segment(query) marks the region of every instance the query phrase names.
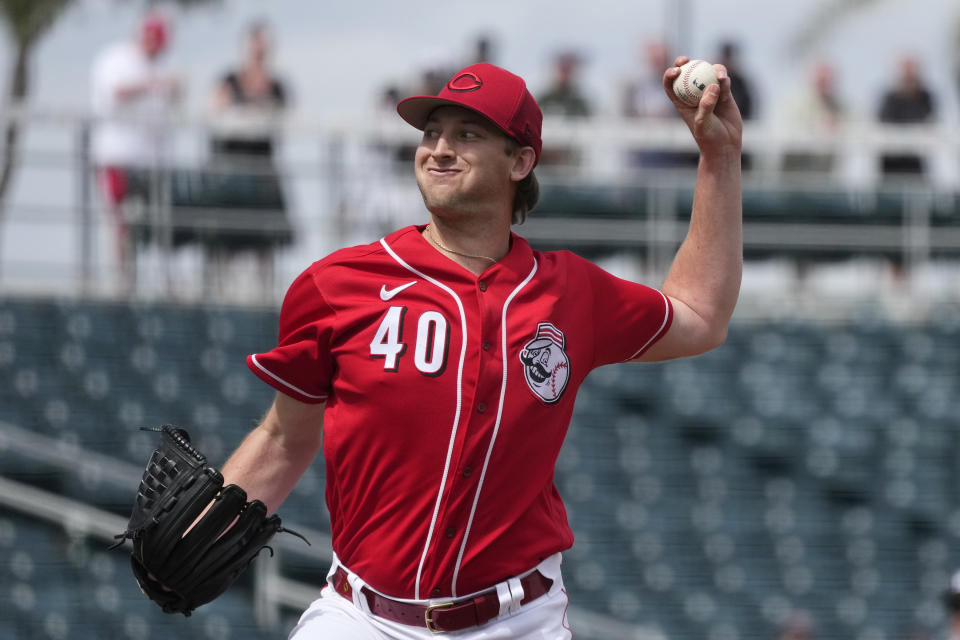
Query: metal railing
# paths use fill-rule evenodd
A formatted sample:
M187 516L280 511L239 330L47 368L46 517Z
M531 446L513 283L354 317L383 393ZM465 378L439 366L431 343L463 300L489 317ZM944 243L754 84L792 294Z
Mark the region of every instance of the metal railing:
M851 122L835 130L799 130L766 123L747 123L743 149L751 159L744 186L746 194L829 194L862 202L893 195L903 198L903 215L896 223L866 224L801 220L745 221L745 249L786 253L832 249L838 252L898 253L908 268L941 253L960 253L960 227L932 228L931 213L945 201L953 205L960 182L960 129L944 126L886 127L866 122ZM295 242L289 246L265 246L276 269L265 275L266 285L245 299L273 304L295 274L311 261L345 244L372 241L393 228L426 219L405 150L410 151L420 135L391 114L377 114L361 121L324 124L287 122L273 164L262 171L255 166L242 168L248 178L276 171ZM81 114L8 111L0 119L18 118L32 134L20 155L16 187L7 199L0 234L0 291L37 291L98 296L127 295L114 251L111 219L94 182L89 146L91 119ZM686 228L683 207L693 190L692 169L638 165L630 159L640 152L696 153L689 134L680 122L597 119L586 121L554 119L544 122L545 149L577 151L566 155L571 164L544 165L537 170L545 192L557 187L589 191L646 190L648 216L612 220L591 214L557 217L549 211L536 211L518 232L536 242L576 247L585 244L644 254L649 273L663 273ZM212 163L208 148L210 121L183 118L171 123L171 164L152 174L151 193L127 212L152 240L137 251L140 267L148 276L144 287L133 295L211 300L209 275L220 258L205 242L176 242L178 232L209 239L225 233L259 234L277 230L258 210L184 202L175 184L201 176L230 176L235 168ZM892 178L880 173L879 158L886 153L914 153L927 166L924 175ZM819 162L802 169L789 169L790 158L829 158L828 171ZM232 275L233 284L253 280Z
M0 507L46 522L52 527L61 528L74 539L91 540L107 545L115 542L114 536L126 529L127 519L77 500L0 475ZM126 462L29 431L8 423L0 422L0 450L34 461L67 477L78 478L93 475L114 488L129 489L132 495L140 480L142 469ZM265 558L253 564L254 585L253 594L255 620L262 629L287 632L282 628L281 609L304 610L317 598L326 578L318 573L315 582L305 583L282 575L280 558ZM572 605L568 614L581 637L590 638L622 638L626 640L663 640L662 634L641 625L630 625ZM309 559L311 564L326 565L332 558L330 534L291 523L289 527L303 534L312 543L309 547L289 536L278 536L269 542L276 555L289 554Z

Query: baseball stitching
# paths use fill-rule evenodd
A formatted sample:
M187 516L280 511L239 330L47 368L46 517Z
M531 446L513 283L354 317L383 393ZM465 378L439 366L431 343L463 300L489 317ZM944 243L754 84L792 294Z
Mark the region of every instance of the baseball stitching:
M557 372L562 369L568 368L565 362L559 362L554 368L551 375L551 385L552 393L556 396L559 394L556 388Z
M693 98L690 92L689 81L694 70L704 61L699 60L688 67L687 71L683 74L683 78L682 82L685 96L684 102L691 106L687 99Z

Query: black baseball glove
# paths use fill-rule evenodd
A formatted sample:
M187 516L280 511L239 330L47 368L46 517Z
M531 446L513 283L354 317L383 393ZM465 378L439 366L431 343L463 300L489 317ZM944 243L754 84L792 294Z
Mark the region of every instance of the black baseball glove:
M127 538L133 541L131 560L134 575L143 593L169 613L182 613L188 616L194 609L215 599L229 587L265 546L270 539L277 532L285 531L277 514L267 516L266 506L259 500L247 501L246 492L234 484L223 486L223 476L207 463L206 457L190 445L189 435L184 429L165 425L158 429L161 435L159 446L153 453L142 478L126 531L115 537L119 540L112 548L122 545ZM212 501L212 505L198 522L198 518ZM196 525L185 533L196 520Z

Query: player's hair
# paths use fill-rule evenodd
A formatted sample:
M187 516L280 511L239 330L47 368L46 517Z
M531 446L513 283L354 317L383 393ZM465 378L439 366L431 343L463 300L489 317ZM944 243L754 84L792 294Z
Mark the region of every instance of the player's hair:
M518 183L513 204L512 224L522 224L526 219L528 214L535 206L539 199L539 183L532 169L529 174L522 180ZM521 148L521 144L510 136L507 137L506 154L511 155Z
M539 199L539 184L533 170L518 185L514 200L514 205L512 221L513 224L522 224L526 219L528 214L535 206Z

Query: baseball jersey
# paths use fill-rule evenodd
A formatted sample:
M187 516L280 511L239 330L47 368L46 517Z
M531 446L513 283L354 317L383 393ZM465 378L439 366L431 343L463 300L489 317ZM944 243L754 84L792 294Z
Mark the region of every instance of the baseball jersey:
M274 388L305 403L325 402L323 451L327 475L326 498L331 518L333 546L340 562L378 591L393 598L416 599L464 596L531 569L547 556L572 546L573 536L553 478L555 464L571 418L576 390L592 368L638 357L669 329L672 317L671 303L660 291L617 278L570 252L534 252L524 239L513 234L509 254L477 276L434 249L416 226L402 229L373 244L341 250L311 265L291 286L281 307L278 347L246 358L251 371Z

